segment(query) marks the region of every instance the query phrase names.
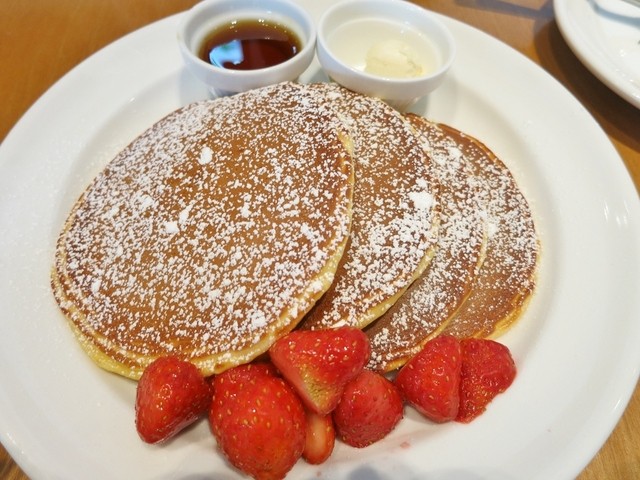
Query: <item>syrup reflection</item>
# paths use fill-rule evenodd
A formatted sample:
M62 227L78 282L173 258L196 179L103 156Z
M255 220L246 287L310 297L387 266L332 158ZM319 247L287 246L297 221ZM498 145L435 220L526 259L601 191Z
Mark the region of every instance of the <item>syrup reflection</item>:
M208 55L209 62L213 65L223 68L231 68L236 67L242 63L244 59L244 55L242 45L239 40L233 40L229 42L222 44L211 49Z

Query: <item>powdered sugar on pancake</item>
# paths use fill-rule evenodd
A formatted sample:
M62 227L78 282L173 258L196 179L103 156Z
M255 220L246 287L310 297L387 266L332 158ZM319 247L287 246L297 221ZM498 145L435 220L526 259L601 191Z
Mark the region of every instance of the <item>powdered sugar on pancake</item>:
M77 203L59 239L53 287L62 309L80 331L85 342L135 371L159 354L173 353L193 359L205 371L211 372L247 361L266 350L275 337L292 328L329 284L349 233L353 176L351 161L343 141L347 131L342 123L312 92L294 84L283 84L240 95L192 104L164 118L139 137L107 166Z
M440 125L444 132L454 140L472 168L474 176L487 194L487 202L485 212L488 228L485 258L472 287L472 292L445 329L446 333L462 338L469 337L487 337L499 335L519 317L535 288L535 276L539 253L539 244L532 213L528 203L508 168L497 158L489 148L476 139L447 125Z
M455 142L434 124L414 115L409 114L408 118L415 127L431 160L430 171L440 185L438 198L441 208L439 235L436 251L428 268L393 306L366 331L371 343L372 354L368 367L375 370L388 371L397 368L418 352L427 340L439 332L468 295L482 259L484 247L487 192L479 188L468 164Z
M311 86L333 106L352 128L356 177L354 188L354 206L351 238L332 286L304 320L303 327L312 329L346 325L364 327L385 311L426 267L436 236L437 212L433 182L428 171L428 159L410 126L401 115L379 100L355 94L334 84L318 84Z

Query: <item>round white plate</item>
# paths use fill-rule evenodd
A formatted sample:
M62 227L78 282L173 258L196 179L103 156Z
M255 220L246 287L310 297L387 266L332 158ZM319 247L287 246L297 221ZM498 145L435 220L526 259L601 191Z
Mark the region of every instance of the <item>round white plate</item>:
M520 371L514 385L492 403L488 411L469 425L432 425L410 410L394 433L375 445L358 451L339 443L330 461L316 468L299 461L290 478L363 479L430 478L547 479L574 477L598 450L619 419L635 385L640 365L640 305L637 294L640 283L640 207L635 189L611 143L582 106L542 69L496 40L455 20L443 18L458 42L458 57L446 81L436 92L416 106L416 110L437 121L446 122L484 140L512 170L532 205L543 244L538 290L525 316L502 340L511 347ZM178 15L133 32L88 59L55 84L22 118L0 147L0 297L2 330L0 337L0 440L31 478L98 479L129 478L237 478L218 454L205 420L164 446L148 446L138 438L134 425L135 383L98 369L80 349L51 295L49 281L55 241L70 207L92 177L124 146L159 118L190 101L206 97L206 90L183 69L175 40ZM301 2L318 17L330 0ZM302 80L326 79L315 62Z
M554 0L554 11L560 29L565 39L578 58L595 76L616 93L636 107L640 109L640 7L635 7L620 0Z

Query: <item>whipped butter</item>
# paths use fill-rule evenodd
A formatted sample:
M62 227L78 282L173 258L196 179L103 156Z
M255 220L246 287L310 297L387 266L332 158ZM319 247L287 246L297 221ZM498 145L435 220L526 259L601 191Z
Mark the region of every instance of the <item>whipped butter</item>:
M423 32L401 23L379 18L365 18L345 22L333 31L327 39L332 52L343 62L355 69L381 77L392 78L413 78L428 74L438 69L442 61L436 49L430 40Z
M389 39L374 44L368 51L365 58L365 72L380 76L394 78L408 78L420 76L426 73L426 67L421 61L420 56L412 46L402 40L394 39Z

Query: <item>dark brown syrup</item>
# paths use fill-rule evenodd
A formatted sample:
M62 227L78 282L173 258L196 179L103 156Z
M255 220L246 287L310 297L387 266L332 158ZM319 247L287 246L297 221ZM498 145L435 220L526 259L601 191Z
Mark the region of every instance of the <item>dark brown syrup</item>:
M212 65L227 69L242 70L249 70L265 68L281 63L291 58L301 50L301 43L297 36L286 27L280 24L274 23L261 19L235 21L218 27L207 35L199 51L199 57Z

